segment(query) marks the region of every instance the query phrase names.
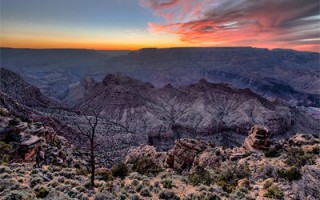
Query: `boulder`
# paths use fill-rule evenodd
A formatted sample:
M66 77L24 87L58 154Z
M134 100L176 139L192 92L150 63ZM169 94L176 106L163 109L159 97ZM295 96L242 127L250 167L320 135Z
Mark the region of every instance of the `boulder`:
M171 156L170 160L173 160L173 162L169 163L171 168L178 169L182 169L182 170L191 168L197 156L203 152L208 148L208 144L205 142L192 139L180 139L178 140L177 140L175 145L173 149L167 153Z
M35 136L31 136L28 140L23 141L19 146L19 151L18 149L19 154L22 158L25 161L29 161L33 160L34 157L37 151L41 144L42 140L40 137Z

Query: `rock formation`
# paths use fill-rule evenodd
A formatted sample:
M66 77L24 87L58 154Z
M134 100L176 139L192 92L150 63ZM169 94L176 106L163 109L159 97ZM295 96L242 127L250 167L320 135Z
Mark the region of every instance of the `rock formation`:
M77 153L73 144L72 144L64 138L58 135L58 133L51 127L45 126L40 122L34 122L27 116L22 117L21 114L18 119L18 117L5 108L0 103L0 141L3 141L8 144L12 147L11 154L11 160L17 162L31 162L36 161L38 152L43 151L42 164L51 164L69 166L73 163L82 163L77 161L86 157L82 154L80 157L76 155Z
M136 163L140 158L146 157L152 159L154 163L163 168L170 168L185 171L190 169L195 166L200 166L213 169L219 167L223 158L225 159L229 157L225 151L221 148L212 146L206 142L192 139L179 139L178 141L177 139L173 148L167 152L158 152L155 147L150 146L146 145L142 145L136 148L132 148L127 154L124 160L125 163L130 166Z
M313 133L319 131L319 125L315 120L298 110L290 107L282 103L270 101L254 93L247 89L235 89L227 85L210 83L205 80L201 80L197 83L189 86L177 88L169 85L162 88L155 88L151 84L137 80L121 74L111 74L106 76L104 80L96 85L74 108L83 111L84 113L89 112L93 108L99 111L102 117L122 125L128 130L144 135L142 143L156 146L161 150L166 150L172 147L176 139L185 138L201 139L214 142L218 144L233 146L243 143L242 139L254 124L263 124L268 127L271 136L280 136L283 134L292 133L301 130L302 132Z
M270 132L269 131L266 127L255 125L250 130L248 136L245 140L243 145L248 151L263 150L267 150L269 147Z
M16 86L12 87L18 90L6 88L6 92L16 91L15 95L20 101L16 101L5 93L0 92L0 104L11 112L31 118L53 128L58 133L74 144L79 145L79 140L74 123L80 124L83 129L87 127L85 116L93 109L100 111L101 123L97 131L99 140L105 148L99 150L104 156L105 161L111 157L114 163L122 158L130 147L145 144L153 145L159 150L167 150L173 147L175 140L183 138L199 139L213 142L220 145L230 146L241 145L251 127L255 124L262 124L268 127L272 137L281 137L285 134L289 135L295 132L313 133L318 135L320 127L318 123L297 108L291 107L283 103L270 101L246 89L236 89L224 84L214 84L204 80L192 85L178 88L168 85L162 88L156 88L151 84L119 74L108 74L101 83L96 83L91 79L83 80L83 86L88 89L86 94L73 109L69 109L53 107L51 102L39 101L43 98L33 98L34 90L32 86L26 87L26 83L17 75L13 75ZM9 79L11 72L6 78L1 78L3 85L12 83ZM241 152L236 153L234 159L242 157ZM28 107L23 105L24 101L30 106L36 107ZM26 88L23 92L21 88ZM28 97L26 101L22 100Z
M17 74L6 69L2 68L0 68L0 90L20 103L31 107L55 107L60 106L60 104L41 94L40 89L39 89L31 85L25 81Z
M24 161L31 161L33 160L36 153L40 147L41 143L41 138L40 138L36 136L31 136L29 139L25 140L24 141L20 143L18 151L20 155Z
M176 169L190 169L192 166L197 156L203 152L208 147L207 143L191 139L181 139L176 141L174 148L168 152L168 156L167 160L169 167Z

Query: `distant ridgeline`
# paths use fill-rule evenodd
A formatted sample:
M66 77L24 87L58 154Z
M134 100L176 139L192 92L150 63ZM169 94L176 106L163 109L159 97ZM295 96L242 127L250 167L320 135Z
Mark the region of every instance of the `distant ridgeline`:
M121 72L134 78L151 83L157 87L161 87L170 83L174 86L186 86L197 82L203 78L210 82L217 83L226 83L238 88L249 88L253 91L269 99L278 99L296 106L305 106L320 107L320 84L319 53L309 52L303 52L286 49L276 49L272 50L247 47L219 47L215 48L167 48L163 49L149 48L133 51L107 51L64 49L47 49L43 50L27 49L13 49L7 48L1 49L1 67L7 68L20 74L26 81L39 88L46 95L60 101L74 101L70 96L74 93L74 89L81 84L81 78L91 77L98 81L102 81L106 73L112 73Z

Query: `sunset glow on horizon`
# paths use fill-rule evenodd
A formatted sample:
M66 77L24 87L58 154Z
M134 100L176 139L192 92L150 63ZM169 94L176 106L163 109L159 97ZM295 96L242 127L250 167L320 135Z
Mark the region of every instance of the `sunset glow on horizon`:
M1 47L26 48L73 48L117 50L133 50L151 47L159 48L174 47L249 46L264 48L283 48L299 50L320 52L320 27L319 0L259 0L255 1L247 0L164 0L97 0L93 1L79 0L30 0L26 1L12 0L1 0L1 11L0 36Z

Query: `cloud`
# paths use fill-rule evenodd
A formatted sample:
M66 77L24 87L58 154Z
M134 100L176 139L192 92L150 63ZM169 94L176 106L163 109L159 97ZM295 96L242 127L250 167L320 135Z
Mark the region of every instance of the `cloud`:
M149 27L151 31L172 33L179 36L180 40L205 46L206 45L243 45L272 48L291 48L303 50L320 51L319 38L320 23L319 0L225 0L140 0L141 5L150 9L157 15L162 17L164 21L162 24L150 22Z

